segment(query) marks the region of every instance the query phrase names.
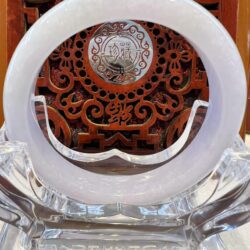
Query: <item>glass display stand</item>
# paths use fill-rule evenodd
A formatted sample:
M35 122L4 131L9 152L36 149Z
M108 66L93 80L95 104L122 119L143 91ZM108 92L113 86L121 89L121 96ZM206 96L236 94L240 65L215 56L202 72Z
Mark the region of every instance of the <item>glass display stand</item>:
M10 245L15 249L196 249L200 247L204 249L224 249L217 235L222 232L232 230L250 221L250 152L240 137L235 138L233 145L225 150L213 172L199 183L190 188L184 192L161 203L146 206L128 205L119 203L107 205L102 204L92 205L77 202L43 184L33 171L32 163L25 143L19 142L7 141L4 126L1 131L0 156L1 171L0 175L1 195L0 218L5 222L1 234L1 249L9 249ZM197 116L197 111L187 125L187 129L178 143L185 137L186 143L190 139ZM174 157L181 152L176 151Z

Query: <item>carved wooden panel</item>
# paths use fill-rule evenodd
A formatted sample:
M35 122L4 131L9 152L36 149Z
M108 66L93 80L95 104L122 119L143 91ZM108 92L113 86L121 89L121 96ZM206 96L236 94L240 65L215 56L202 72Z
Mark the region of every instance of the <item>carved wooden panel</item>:
M197 99L208 100L208 86L206 73L201 61L194 50L186 40L175 32L159 25L140 21L132 21L130 27L126 20L122 22L104 24L90 28L79 33L70 38L58 47L51 55L46 62L37 83L36 94L45 96L47 101L50 123L56 137L67 146L82 152L99 152L114 148L118 148L124 151L135 154L147 154L157 152L170 146L179 138L185 127L193 102ZM60 1L27 0L24 4L22 9L25 19L24 26L26 30L42 15L49 9ZM217 0L198 0L220 20L225 20L225 1ZM123 32L128 42L131 38L135 45L127 44L117 46L108 39L100 41L102 32L107 37ZM233 25L228 25L231 35L235 35ZM37 118L44 120L40 110ZM99 55L107 53L105 60ZM134 36L132 32L137 32L138 37ZM237 15L232 10L230 14ZM229 4L236 4L236 0Z
M61 130L62 142L76 150L87 152L97 152L115 148L134 153L150 153L159 151L171 145L181 134L188 118L187 114L196 99L207 100L208 96L207 78L202 63L191 46L178 34L157 24L141 22L132 22L120 21L90 28L74 36L65 42L54 51L47 62L44 71L44 81L38 82L37 94L42 94L46 96L47 103L50 107L51 119L55 130L59 130L58 126L63 124L71 130ZM109 40L110 34L115 35L123 33L122 42ZM134 44L125 44L132 39ZM111 56L116 59L109 62ZM143 75L143 69L148 69ZM136 39L131 38L135 33ZM141 53L132 53L136 50ZM107 39L103 39L106 34Z

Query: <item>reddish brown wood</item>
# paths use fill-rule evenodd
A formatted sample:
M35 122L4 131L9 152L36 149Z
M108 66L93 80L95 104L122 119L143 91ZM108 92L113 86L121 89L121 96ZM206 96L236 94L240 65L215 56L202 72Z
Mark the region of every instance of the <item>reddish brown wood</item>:
M23 1L21 0L8 0L7 3L7 44L8 48L7 49L8 56L8 60L9 62L15 49L17 45L23 36L25 32L25 18L23 14Z
M3 93L3 85L5 77L7 66L7 1L5 0L0 0L0 7L1 5L0 12L0 31L1 29L0 38L0 83L0 93ZM4 123L3 114L3 105L2 100L1 98L0 107L0 124L1 128L3 123Z
M237 25L238 7L239 1L237 0L232 0L230 1L221 1L221 21L227 29L228 31L231 35L234 40L236 40L237 29Z
M245 65L246 72L248 83L248 101L246 113L246 121L243 125L242 130L244 132L250 133L250 1L248 0L240 0L239 11L239 16L237 34L237 42L243 61Z
M247 107L246 122L246 132L249 133L250 133L250 97L248 97Z

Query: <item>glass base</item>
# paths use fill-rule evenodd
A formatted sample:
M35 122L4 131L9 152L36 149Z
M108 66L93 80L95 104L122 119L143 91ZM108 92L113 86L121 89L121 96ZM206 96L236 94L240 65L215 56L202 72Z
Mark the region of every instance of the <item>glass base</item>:
M250 153L242 140L238 136L231 148L226 149L220 160L212 173L199 183L190 188L184 192L161 203L144 206L128 205L119 203L107 205L101 204L91 205L79 202L71 199L42 184L34 173L27 149L26 144L18 142L11 142L6 140L4 130L2 130L0 148L0 181L1 185L0 194L0 219L6 223L2 230L1 238L2 249L110 249L196 249L200 247L207 249L204 242L212 237L215 239L217 234L234 229L250 221ZM215 244L220 245L217 237ZM9 248L11 243L14 248Z
M176 241L176 238L171 239L166 235L165 239L160 239L153 233L150 238L145 235L140 237L135 236L131 238L131 233L122 239L98 239L98 236L94 234L82 235L80 239L75 239L76 234L72 232L67 236L71 236L68 238L61 238L62 235L58 235L53 239L34 239L30 240L23 232L14 227L4 223L0 235L1 238L0 243L0 248L4 250L6 249L21 250L33 249L42 250L167 250L171 249L178 250L198 249L203 250L209 249L216 250L222 250L226 249L223 241L219 235L217 235L210 237L197 246L190 246L187 239L184 241Z

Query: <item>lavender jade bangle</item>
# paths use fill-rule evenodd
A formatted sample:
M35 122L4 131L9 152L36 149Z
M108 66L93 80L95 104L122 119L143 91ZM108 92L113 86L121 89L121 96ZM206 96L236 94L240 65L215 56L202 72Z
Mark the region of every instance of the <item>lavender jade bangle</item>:
M182 191L195 184L207 175L215 166L225 148L229 146L238 132L243 118L246 101L246 80L241 58L233 41L221 24L208 12L194 1L186 0L67 0L56 6L37 21L22 39L10 63L5 83L4 94L4 107L7 131L9 139L27 142L33 164L34 172L43 184L75 200L91 204L108 204L112 203L141 204L153 204L161 201ZM45 138L35 117L33 98L36 78L44 61L55 48L65 40L74 34L93 25L122 19L150 21L170 28L178 32L186 38L198 52L205 66L208 75L210 86L210 96L208 112L204 123L200 131L189 147L171 161L156 169L145 173L129 176L113 176L97 174L78 168L57 153Z

